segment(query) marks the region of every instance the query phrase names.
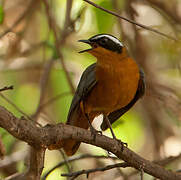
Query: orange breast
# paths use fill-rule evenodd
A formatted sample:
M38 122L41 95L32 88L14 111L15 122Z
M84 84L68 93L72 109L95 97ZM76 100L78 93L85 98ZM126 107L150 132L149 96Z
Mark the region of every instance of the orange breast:
M108 114L127 105L134 97L136 93L138 85L139 77L139 69L135 61L130 58L125 58L123 59L117 59L119 60L112 59L111 63L107 63L110 59L105 60L108 61L103 63L99 63L99 60L96 69L96 77L98 82L90 94L85 103L85 109L86 113L97 112L97 114L103 113Z

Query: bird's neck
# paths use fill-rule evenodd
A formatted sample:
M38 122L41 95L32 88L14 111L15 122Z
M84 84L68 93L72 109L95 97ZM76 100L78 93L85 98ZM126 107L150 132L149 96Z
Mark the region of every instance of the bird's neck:
M123 55L119 56L121 55L112 56L114 55L108 56L108 55L103 57L101 56L102 57L97 57L97 67L99 68L106 69L104 70L109 69L115 69L115 70L121 67L122 67L126 66L125 67L129 64L135 64L136 67L136 64L134 60L130 58L127 54Z

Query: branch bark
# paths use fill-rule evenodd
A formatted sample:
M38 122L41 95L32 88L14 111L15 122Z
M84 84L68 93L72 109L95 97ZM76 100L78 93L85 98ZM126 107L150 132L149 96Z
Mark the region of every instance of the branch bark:
M37 149L44 150L52 145L59 144L60 139L66 139L71 138L79 141L97 146L102 148L114 154L119 158L123 160L131 166L138 170L142 170L147 173L155 177L163 180L167 179L168 180L177 180L181 179L181 174L172 172L165 169L160 166L153 163L141 157L125 146L122 152L122 145L115 140L107 137L103 135L96 135L96 139L93 138L90 131L75 127L59 123L59 124L55 125L51 125L43 127L38 127L36 123L30 120L16 118L13 114L6 110L4 107L0 106L0 127L4 128L11 134L15 137L21 140L26 142L32 146ZM55 148L60 149L60 145Z
M39 180L41 176L44 166L44 162L45 148L31 148L31 150L30 157L31 155L30 161L30 165L28 170L26 174L25 172L25 179L32 180Z

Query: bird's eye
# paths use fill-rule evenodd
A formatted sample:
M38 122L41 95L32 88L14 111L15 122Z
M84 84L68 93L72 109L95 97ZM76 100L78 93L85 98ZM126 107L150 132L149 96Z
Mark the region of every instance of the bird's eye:
M97 43L93 43L92 46L93 48L97 48L98 46L98 44Z
M107 44L105 43L109 40L105 38L103 38L103 40L102 38L100 42L102 45Z

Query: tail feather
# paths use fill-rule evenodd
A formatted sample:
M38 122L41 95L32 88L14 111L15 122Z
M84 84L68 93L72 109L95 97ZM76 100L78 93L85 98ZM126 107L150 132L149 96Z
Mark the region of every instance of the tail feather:
M88 121L82 111L80 107L81 106L77 106L74 110L69 117L69 118L66 124L72 125L73 126L80 127L86 129L88 129L89 125L88 126ZM66 154L69 156L73 155L78 149L80 145L80 142L77 141L72 139L67 139L62 141L63 145L63 148Z

